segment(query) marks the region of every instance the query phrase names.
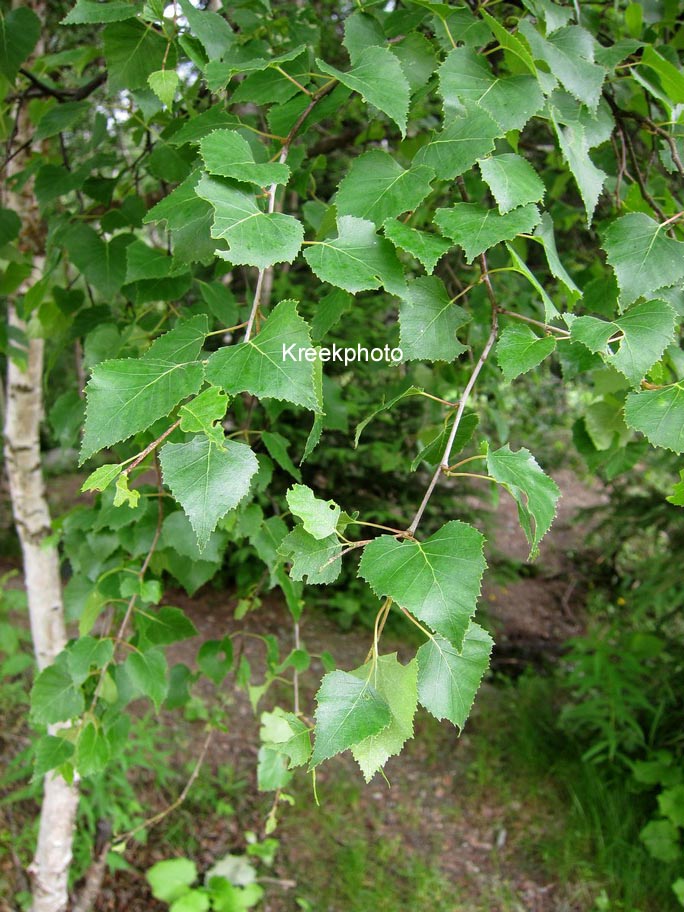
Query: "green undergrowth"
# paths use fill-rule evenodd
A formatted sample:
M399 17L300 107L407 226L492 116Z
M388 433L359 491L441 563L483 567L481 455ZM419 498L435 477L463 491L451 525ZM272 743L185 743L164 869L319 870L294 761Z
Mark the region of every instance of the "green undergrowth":
M580 908L600 912L663 912L678 909L671 885L677 873L674 865L654 863L638 836L650 814L649 796L637 793L619 765L597 764L582 758L583 744L559 730L557 719L563 696L556 679L528 673L515 680L500 679L495 687L488 688L488 700L482 700L476 720L478 734L471 741L475 756L468 773L484 795L496 790L504 804L514 801L533 802L540 811L527 838L520 839L525 856L567 887L568 894L575 896Z

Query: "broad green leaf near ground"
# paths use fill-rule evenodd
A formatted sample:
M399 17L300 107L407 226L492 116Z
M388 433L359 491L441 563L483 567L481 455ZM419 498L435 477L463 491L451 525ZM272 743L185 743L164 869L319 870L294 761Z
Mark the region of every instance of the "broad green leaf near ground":
M353 747L371 736L378 734L390 725L392 716L388 703L378 692L368 679L361 679L351 673L337 670L324 676L316 696L317 708L315 714L316 724L314 746L309 768L314 768L324 760Z
M185 511L195 531L200 551L204 549L219 520L230 510L236 507L248 493L251 480L258 470L258 462L252 450L245 444L227 439L219 446L204 435L199 435L184 443L166 443L159 452L164 482Z
M353 91L359 93L367 102L380 110L395 122L404 137L406 130L410 93L409 84L397 57L387 47L369 47L359 53L349 71L343 72L319 60L315 61L322 72L336 79Z
M482 577L486 565L483 553L484 537L473 527L459 521L450 521L434 534L423 541L403 540L387 535L378 536L365 547L358 571L378 597L388 597L460 648L471 618L475 611Z
M507 382L510 382L538 365L556 349L556 340L552 335L540 336L527 326L515 323L504 327L496 347L496 358Z
M397 654L378 656L375 666L370 663L350 673L365 681L369 675L374 687L387 703L391 714L391 720L388 726L376 734L370 735L364 740L352 747L352 754L359 765L367 782L382 768L390 757L400 753L406 741L413 737L413 720L417 707L417 684L418 666L415 658L405 666L398 661Z
M303 225L293 216L277 212L267 212L260 208L255 198L225 183L205 175L196 186L197 195L211 204L214 210L214 219L211 231L212 237L227 241L229 249L224 258L237 265L250 265L261 269L283 262L291 262L299 251L304 235Z
M502 215L495 209L487 209L475 203L456 202L450 209L440 208L435 212L435 222L443 233L464 249L467 261L471 263L474 258L500 242L511 240L519 234L530 233L539 222L541 217L538 208L532 204L521 206Z
M260 331L246 343L243 342L220 349L209 358L206 370L208 380L230 394L248 392L260 398L274 398L302 406L316 412L321 409L314 387L314 364L303 357L299 360L299 348L312 350L309 327L297 312L296 302L290 300L280 302L272 311ZM293 358L288 357L291 348Z
M406 170L388 153L376 148L363 154L353 161L349 170L341 182L335 197L335 205L339 216L353 216L371 221L378 227L386 220L416 208L431 191L431 182L435 173L424 165Z
M529 451L523 448L514 452L506 445L497 450L489 450L487 454L487 466L489 474L498 482L505 485L517 503L520 522L530 545L530 559L538 555L538 545L551 526L556 513L557 504L561 493L555 482L545 474Z
M372 222L352 216L343 216L339 219L337 237L308 243L303 255L315 275L320 279L354 294L361 291L377 289L382 286L391 293L400 294L405 285L403 272L393 247L385 238L378 236Z
M658 222L642 212L633 212L616 219L602 234L608 262L614 269L620 290L620 299L624 308L641 297L652 297L657 290L673 286L684 278L684 243L670 238Z
M457 331L472 318L462 307L451 300L441 280L435 276L417 278L408 284L399 308L400 342L404 360L452 361L468 349L456 337Z
M476 623L470 622L460 650L438 634L420 647L417 654L418 672L418 696L420 704L439 720L446 719L461 730L464 726L483 676L487 669L493 644L491 636Z

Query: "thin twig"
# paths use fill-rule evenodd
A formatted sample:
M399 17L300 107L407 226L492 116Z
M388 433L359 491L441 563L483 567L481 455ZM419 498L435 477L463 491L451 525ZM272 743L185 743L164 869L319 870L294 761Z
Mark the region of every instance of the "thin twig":
M153 441L123 470L124 474L129 474L175 430L179 427L182 419L178 419L158 437Z
M565 337L570 337L570 332L559 327L556 327L551 325L512 311L502 308L498 308L499 315L500 314L511 317L526 322L544 329L545 330L557 333Z

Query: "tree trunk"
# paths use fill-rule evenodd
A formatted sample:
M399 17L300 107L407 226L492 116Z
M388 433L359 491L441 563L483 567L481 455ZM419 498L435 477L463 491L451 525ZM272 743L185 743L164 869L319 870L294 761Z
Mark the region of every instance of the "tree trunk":
M4 452L14 519L21 546L31 628L38 669L46 668L66 645L66 635L58 552L55 545L45 542L52 531L41 466L40 427L43 416L43 339L28 339L26 370L8 357L5 411L5 437ZM72 855L72 843L79 792L60 776L49 774L45 777L38 840L34 859L29 869L33 882L33 912L64 912L68 904L68 873ZM22 222L20 245L24 251L33 255L33 275L19 291L19 296L41 277L44 266L44 229L32 190L32 181L27 181L19 192L6 194L6 204L16 211ZM24 106L18 111L14 142L18 148L30 139L33 131ZM29 146L9 163L8 178L24 169L30 161L31 150ZM9 326L20 333L25 333L26 326L13 305L9 309ZM35 0L14 5L30 5L41 20L45 20L45 0ZM43 42L39 41L35 54L43 53Z

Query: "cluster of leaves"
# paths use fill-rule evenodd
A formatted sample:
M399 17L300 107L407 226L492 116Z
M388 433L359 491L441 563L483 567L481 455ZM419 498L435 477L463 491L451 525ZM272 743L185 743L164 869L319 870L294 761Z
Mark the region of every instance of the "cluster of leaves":
M551 358L567 383L584 384L590 400L574 431L589 464L610 477L632 467L649 444L684 452L684 367L678 341L684 271L681 210L670 176L682 172L684 77L668 37L678 28L672 3L659 20L624 22L612 5L561 6L546 0L485 8L412 0L392 10L369 4L341 20L316 8L247 0L231 5L230 15L179 3L78 0L57 30L65 48L36 59L33 73L24 68L42 27L28 8L2 19L7 104L27 104L37 146L27 166L11 177L14 192L33 190L46 229L44 272L18 303L31 332L51 340L55 364L75 345L89 372L85 409L76 389L66 390L51 410L56 434L80 440L81 463L108 452L83 486L99 498L63 519L60 541L74 573L67 595L81 634L34 683L31 715L37 724L73 723L42 738L36 772L102 774L126 734L122 708L139 695L169 707L186 704L195 674L183 666L168 670L163 647L197 633L185 614L163 602L162 576L170 574L191 592L218 573L229 545L259 556L259 588L280 587L296 626L304 606L305 586L333 583L345 558L361 554L357 572L380 602L368 662L353 671L329 670L318 691L314 725L297 705L263 715L260 778L263 788L281 788L296 765L316 765L350 748L368 779L412 736L416 704L462 728L489 659L492 638L473 620L484 567L483 536L473 525L451 518L426 536L419 532L423 511L440 477L460 477L463 464L481 460L488 480L514 497L533 558L553 519L560 491L527 450L485 440L457 464L451 458L471 444L479 414L466 410L476 381L502 387ZM366 307L399 342L404 361L390 370L400 382L359 425L413 396L443 411L434 433L401 468L433 471L426 496L414 485L416 515L390 527L359 516L353 489L319 499L314 471L273 508L273 470L301 479L320 444L317 467L325 467L326 439L353 373L320 359L287 360L282 349L319 347L350 310L363 314ZM2 210L3 294L12 295L31 274L35 240L28 241L15 212ZM392 605L412 619L427 639L407 665L380 651L381 631ZM234 671L256 705L275 676L307 669L310 656L299 647L281 663L276 644L267 637L267 682L254 686L244 659ZM199 669L219 685L233 664L230 638L200 646ZM292 459L303 421L308 431L298 467ZM5 339L8 355L21 358L22 338ZM379 525L381 534L367 540L347 536ZM157 466L157 486L147 486L149 465Z

